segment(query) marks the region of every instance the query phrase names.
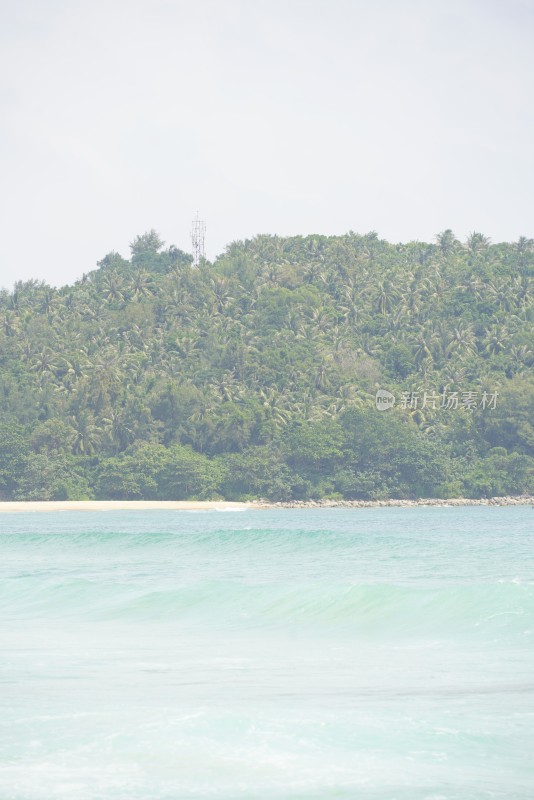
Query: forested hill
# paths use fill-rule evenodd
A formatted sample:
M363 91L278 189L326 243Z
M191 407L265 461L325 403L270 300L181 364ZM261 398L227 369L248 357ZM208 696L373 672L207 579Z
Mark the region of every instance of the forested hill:
M479 496L534 492L534 241L523 238L514 243L493 244L476 232L462 244L447 230L430 243L391 244L372 234L281 238L269 235L231 244L217 261L193 268L190 256L174 247L166 248L153 230L132 242L130 261L112 252L78 283L57 290L34 280L0 292L0 496L21 499L266 497L276 499L319 497L371 498L433 496ZM374 399L379 388L393 393L395 406L378 411Z

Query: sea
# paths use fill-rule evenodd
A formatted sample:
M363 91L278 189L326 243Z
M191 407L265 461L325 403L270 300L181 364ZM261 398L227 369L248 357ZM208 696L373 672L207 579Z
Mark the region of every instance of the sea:
M192 512L158 511L24 513L0 515L0 799L5 800L333 800L463 800L534 798L534 513L530 507L418 507L349 509L335 508Z

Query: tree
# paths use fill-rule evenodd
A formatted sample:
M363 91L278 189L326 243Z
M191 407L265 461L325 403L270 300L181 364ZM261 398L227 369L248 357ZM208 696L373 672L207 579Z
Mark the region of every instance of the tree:
M52 455L40 453L29 455L15 493L15 499L31 501L64 500L89 500L94 498L93 490L90 484L88 465L83 461L65 453L61 454L57 452Z
M332 474L335 468L343 459L343 450L345 438L343 429L339 423L330 419L291 425L283 437L283 446L288 465L296 472L306 479L316 480L325 475Z
M466 243L467 248L471 255L476 256L481 254L487 250L490 244L490 239L481 233L473 231L468 237Z
M30 451L28 438L21 426L7 423L0 423L0 495L9 499L17 486L23 474Z
M449 255L459 243L456 239L452 230L451 229L447 229L442 232L436 236L436 241L441 252L445 256Z
M198 499L211 499L217 496L222 474L220 463L210 461L205 455L194 452L190 446L172 445L168 450L167 459L161 473L158 488L159 495L162 499L173 500Z
M38 424L33 430L30 439L31 449L36 453L48 456L56 454L64 454L72 452L77 434L76 430L68 421L55 418L50 419Z
M162 474L169 462L170 458L168 449L161 445L150 443L139 443L120 456L106 459L100 464L97 483L99 496L105 498L134 499L157 499L159 495Z
M147 255L156 255L160 249L162 249L165 243L154 229L151 230L141 235L138 235L130 244L130 248L133 260L134 260Z
M399 497L412 496L418 497L439 496L438 487L449 478L450 465L447 458L447 449L442 442L431 440L418 430L412 421L394 410L381 413L371 409L349 409L341 415L341 424L345 431L346 439L347 463L356 476L374 474L378 485L384 479L390 495Z
M501 446L513 451L534 456L534 383L521 377L516 377L502 390L496 400L495 408L480 413L480 424L484 437L492 447Z
M245 500L253 498L263 498L275 501L287 500L294 496L308 496L308 486L289 469L279 449L273 445L263 445L249 448L241 453L230 454L217 458L221 471L220 491L227 500Z

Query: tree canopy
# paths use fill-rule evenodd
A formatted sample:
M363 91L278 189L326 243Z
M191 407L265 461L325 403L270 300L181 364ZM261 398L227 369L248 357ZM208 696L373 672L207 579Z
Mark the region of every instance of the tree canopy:
M221 256L194 269L191 256L172 245L169 249L153 229L132 241L130 260L112 251L76 284L57 289L37 281L20 282L0 293L0 495L5 498L251 498L477 496L534 491L534 305L534 241L523 236L515 243L494 244L480 232L472 232L464 244L446 229L431 243L390 244L373 233L364 235L288 237L264 235L229 245ZM392 409L379 412L374 401L378 388L392 392L396 401Z

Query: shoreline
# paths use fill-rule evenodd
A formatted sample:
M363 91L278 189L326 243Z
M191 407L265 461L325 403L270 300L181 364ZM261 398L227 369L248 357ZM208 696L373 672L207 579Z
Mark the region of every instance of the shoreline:
M140 511L155 510L192 511L215 510L222 511L243 510L253 507L253 503L245 503L225 501L151 501L135 500L97 501L0 501L0 513L20 513L66 511Z
M132 500L102 501L0 501L0 513L23 513L77 511L93 512L110 511L141 511L160 510L183 511L224 511L263 510L286 508L302 509L325 508L372 508L395 507L407 508L418 507L434 507L489 506L493 507L534 505L534 496L517 496L515 497L499 497L476 499L463 498L441 499L434 498L413 500L403 499L373 500L333 500L327 499L303 501L286 501L272 502L261 500L246 502L218 501L154 501Z
M534 496L523 495L474 499L464 498L441 499L437 498L409 499L365 500L332 500L328 499L301 501L283 501L263 504L263 501L254 501L253 505L258 507L279 508L371 508L394 507L441 507L486 506L494 507L534 505Z

